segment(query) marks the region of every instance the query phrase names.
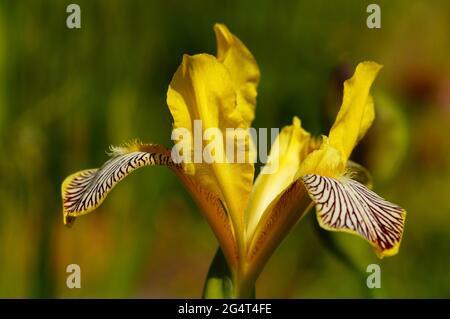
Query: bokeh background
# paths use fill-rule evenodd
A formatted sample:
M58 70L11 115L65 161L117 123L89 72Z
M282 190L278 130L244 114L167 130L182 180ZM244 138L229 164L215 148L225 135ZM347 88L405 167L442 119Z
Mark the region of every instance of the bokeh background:
M450 196L450 1L376 1L381 7L382 29L366 28L366 1L176 1L75 1L81 8L82 29L66 29L66 6L73 1L22 1L0 0L0 298L87 297L200 297L206 273L217 246L215 238L191 199L169 170L162 168L146 168L128 178L115 189L98 211L78 220L70 230L62 225L60 184L68 174L84 168L97 167L105 161L107 147L138 137L144 141L170 145L171 118L165 100L167 87L184 53L215 53L214 22L223 22L246 43L258 61L262 74L254 127L281 127L290 123L292 116L299 115L305 127L315 134L327 133L340 103L343 80L349 77L357 63L364 60L374 60L385 65L374 86L377 117L373 127L352 156L371 170L378 193L408 210L405 234L399 255L379 261L367 243L352 236L320 231L311 213L295 227L271 259L257 284L257 297L294 298L372 298L450 297ZM373 263L380 264L382 271L382 287L371 291L365 286L366 266ZM81 265L82 289L67 289L66 284L66 266L72 263Z

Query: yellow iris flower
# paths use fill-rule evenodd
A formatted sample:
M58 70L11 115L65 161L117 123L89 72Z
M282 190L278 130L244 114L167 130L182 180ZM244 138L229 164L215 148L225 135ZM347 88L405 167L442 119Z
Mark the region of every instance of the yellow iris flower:
M267 174L260 174L254 180L254 165L249 160L242 163L178 163L173 160L170 150L160 145L135 142L112 148L112 158L100 168L81 171L67 177L62 184L63 214L65 224L71 224L76 217L90 212L97 208L116 184L135 169L143 166L164 165L173 170L191 194L215 233L231 274L235 297L249 296L255 281L270 256L288 232L309 209L315 206L319 225L328 230L348 232L362 237L372 245L380 258L396 254L401 240L406 213L402 208L384 200L360 182L367 177L363 168L349 160L352 150L371 125L374 118L374 105L369 90L381 66L373 62L363 62L358 65L353 76L344 83L344 92L342 105L328 136L314 138L302 128L300 120L295 117L292 124L283 128L274 143L267 163L261 172L272 170ZM202 120L202 130L217 128L226 136L226 128L248 129L254 119L257 90L260 74L256 61L246 46L221 23L214 26L217 42L217 56L207 54L185 55L168 88L167 103L174 120L173 127L186 129L193 133L195 120ZM244 148L247 155L252 152L253 146L246 138Z

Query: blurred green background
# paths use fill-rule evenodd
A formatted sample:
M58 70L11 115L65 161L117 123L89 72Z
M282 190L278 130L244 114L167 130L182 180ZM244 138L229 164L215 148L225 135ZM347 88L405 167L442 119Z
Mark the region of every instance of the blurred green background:
M75 1L81 8L82 29L66 29L66 6L74 1L24 1L0 0L0 297L200 297L206 273L217 246L214 236L189 196L168 169L146 168L128 178L115 189L97 212L79 219L71 229L62 226L60 184L67 175L83 168L98 167L107 159L105 152L109 147L137 137L144 141L170 145L171 117L165 102L167 86L184 53L215 53L214 22L223 22L247 45L257 59L262 74L254 127L279 127L289 124L293 115L300 116L305 127L315 134L327 133L340 103L342 83L361 60L375 60L385 66L374 86L377 118L370 132L354 152L353 157L372 171L377 192L408 210L406 229L399 255L379 261L366 242L345 234L325 233L317 228L313 213L303 219L289 235L271 259L257 284L257 296L278 298L347 297L450 297L450 196L450 1L376 1L381 7L382 29L366 28L366 1L194 1ZM382 289L369 290L365 285L366 266L372 263L380 264L382 271ZM81 265L81 289L67 289L66 284L66 266L72 263Z

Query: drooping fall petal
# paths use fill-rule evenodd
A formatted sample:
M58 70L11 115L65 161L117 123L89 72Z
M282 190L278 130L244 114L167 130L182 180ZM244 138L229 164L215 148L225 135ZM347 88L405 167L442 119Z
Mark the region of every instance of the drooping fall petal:
M162 151L162 147L155 145L153 152L146 152L139 150L139 146L133 144L131 147L122 147L118 148L112 158L105 163L100 169L89 169L77 172L67 177L62 184L62 194L63 204L64 222L67 223L69 219L83 215L91 212L101 205L109 192L114 188L117 183L137 169L144 166L163 165L168 165L170 161L170 153L167 154Z
M140 167L160 165L169 167L181 180L201 209L217 237L227 259L231 266L237 262L237 250L230 223L229 217L223 205L217 196L198 184L189 176L184 173L181 165L173 162L170 150L160 145L134 142L122 147L113 148L112 158L99 169L91 169L80 171L69 176L65 179L62 185L63 213L64 223L70 225L74 222L75 218L93 211L100 206L112 189L127 176Z
M380 258L397 254L403 232L406 212L400 207L385 200L361 184L347 177L333 178L312 174L301 177L309 193L316 206L317 218L320 226L328 230L346 232L359 235L365 239L374 247L377 254Z

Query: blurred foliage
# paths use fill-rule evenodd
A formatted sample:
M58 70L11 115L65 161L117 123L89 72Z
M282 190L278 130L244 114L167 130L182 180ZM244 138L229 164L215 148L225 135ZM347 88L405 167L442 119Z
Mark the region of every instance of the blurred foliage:
M449 255L450 233L450 58L450 3L446 1L378 1L382 11L382 29L372 31L365 26L367 1L221 1L102 1L78 0L82 13L82 29L70 30L65 27L66 6L74 1L24 1L0 0L0 297L200 297L202 286L217 245L212 233L186 192L168 170L153 168L144 169L117 187L98 212L80 219L71 230L62 226L60 184L65 176L80 169L99 166L105 161L108 146L136 138L170 146L171 117L165 103L166 88L184 53L216 52L212 27L215 22L223 22L246 43L258 61L262 75L254 127L278 127L289 124L293 115L300 116L305 127L316 134L327 131L340 103L342 83L359 61L374 60L385 65L374 86L378 116L369 135L355 151L353 158L372 170L376 191L408 210L406 229L399 255L379 261L367 243L344 234L327 234L329 240L347 255L333 253L317 233L313 213L300 222L275 253L257 284L258 297L450 297ZM382 288L371 292L364 288L361 276L370 263L380 263L382 270ZM82 289L66 288L66 265L78 263L82 270Z

